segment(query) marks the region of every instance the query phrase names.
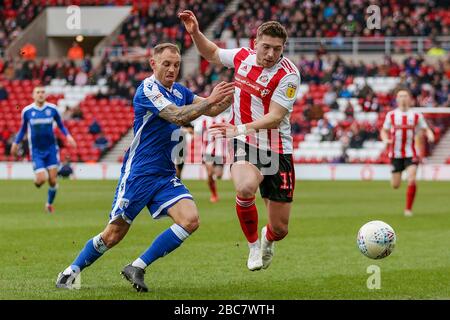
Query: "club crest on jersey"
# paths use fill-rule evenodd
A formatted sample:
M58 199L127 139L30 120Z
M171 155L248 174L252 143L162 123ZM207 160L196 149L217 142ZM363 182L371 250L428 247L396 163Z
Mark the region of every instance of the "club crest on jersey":
M288 86L285 93L287 98L292 99L290 98L294 98L296 92L297 86L293 83L288 83Z
M48 117L49 116L51 115L51 111L50 110L46 110L45 113Z
M183 97L182 93L176 89L175 90L174 88L173 93L177 98L182 99Z
M259 81L263 83L264 83L268 82L268 78L269 79L267 75L262 75L259 77Z

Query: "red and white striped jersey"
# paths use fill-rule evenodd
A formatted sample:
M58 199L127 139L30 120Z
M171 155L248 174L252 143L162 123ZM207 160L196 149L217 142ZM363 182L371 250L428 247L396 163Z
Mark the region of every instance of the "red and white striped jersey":
M426 129L428 126L422 114L415 112L412 108L404 112L398 108L387 113L383 126L384 129L389 130L393 141L389 151L389 158L416 158L415 141L415 136L417 133L417 129Z
M211 125L218 123L222 123L227 122L228 113L223 113L215 117L202 116L197 119L193 121L194 127L194 133L199 136L201 136L202 148L202 155L206 155L213 156L222 157L226 158L227 152L227 139L223 138L217 138L209 134L208 135L208 130Z
M238 125L252 122L261 118L269 112L269 108L271 101L275 102L286 108L288 112L280 124L279 129L268 129L260 130L257 134L237 137L237 138L264 150L271 150L283 154L292 154L293 150L292 143L291 128L289 119L293 109L293 105L296 100L298 88L300 84L300 74L296 66L288 59L282 56L278 62L271 68L264 68L256 64L256 51L246 48L239 48L237 49L219 49L219 58L224 66L235 69L234 74L235 87L234 100L229 122L234 125Z

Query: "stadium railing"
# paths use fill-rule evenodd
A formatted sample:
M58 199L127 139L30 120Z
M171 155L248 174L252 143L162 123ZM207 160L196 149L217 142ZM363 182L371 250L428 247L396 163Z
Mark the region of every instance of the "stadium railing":
M329 53L342 53L351 54L374 53L393 54L398 53L421 54L425 53L434 46L433 40L428 37L371 37L330 37L328 38L289 38L286 49L286 55L291 56L295 54L299 54L314 53L323 48ZM450 36L440 36L433 39L440 44L442 48L448 52L450 49ZM226 41L226 47L236 47L236 39L230 39ZM249 39L239 39L240 44L250 43Z

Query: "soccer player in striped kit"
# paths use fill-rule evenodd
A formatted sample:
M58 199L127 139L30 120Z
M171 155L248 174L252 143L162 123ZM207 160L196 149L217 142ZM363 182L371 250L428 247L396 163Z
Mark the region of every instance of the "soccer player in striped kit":
M221 49L202 34L196 17L191 11L186 10L178 14L201 54L208 62L234 69L235 91L230 123L211 125L210 135L233 137L234 161L231 167L231 174L236 190L236 209L242 230L248 240L249 252L247 266L250 271L268 268L271 263L274 252L274 242L281 240L287 235L295 182L295 175L292 157L292 139L289 119L297 96L297 90L300 84L300 75L298 70L290 60L282 55L287 39L287 32L280 23L273 21L265 22L258 28L255 43L255 51L249 48ZM255 203L255 197L258 187L267 209L269 223L261 229L261 241L258 236L258 215Z
M407 89L402 88L397 91L396 98L397 108L387 113L380 135L382 140L390 146L389 151L389 155L392 165L392 171L391 184L394 189L398 189L401 184L402 171L407 170L408 184L406 198L406 204L404 212L404 216L412 216L412 208L417 190L416 180L417 168L419 163L415 147L416 135L425 132L427 138L430 143L433 143L435 138L433 132L428 126L422 114L416 112L412 109L413 103L411 92Z
M202 161L207 173L208 178L207 179L208 187L211 193L210 202L214 203L220 200L219 199L216 181L221 179L223 175L223 169L226 162L227 146L226 139L222 138L218 139L208 134L208 128L215 123L219 123L226 122L226 112L225 112L215 117L202 116L195 121L194 130L195 133L201 136L202 146Z

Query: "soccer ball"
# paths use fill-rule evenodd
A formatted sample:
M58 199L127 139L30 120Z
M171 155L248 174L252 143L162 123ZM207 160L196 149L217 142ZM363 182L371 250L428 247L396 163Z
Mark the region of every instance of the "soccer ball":
M370 221L361 227L358 233L357 238L357 244L360 251L366 256L372 259L381 259L390 255L395 247L396 240L396 236L395 232L391 226L386 223L382 221Z

